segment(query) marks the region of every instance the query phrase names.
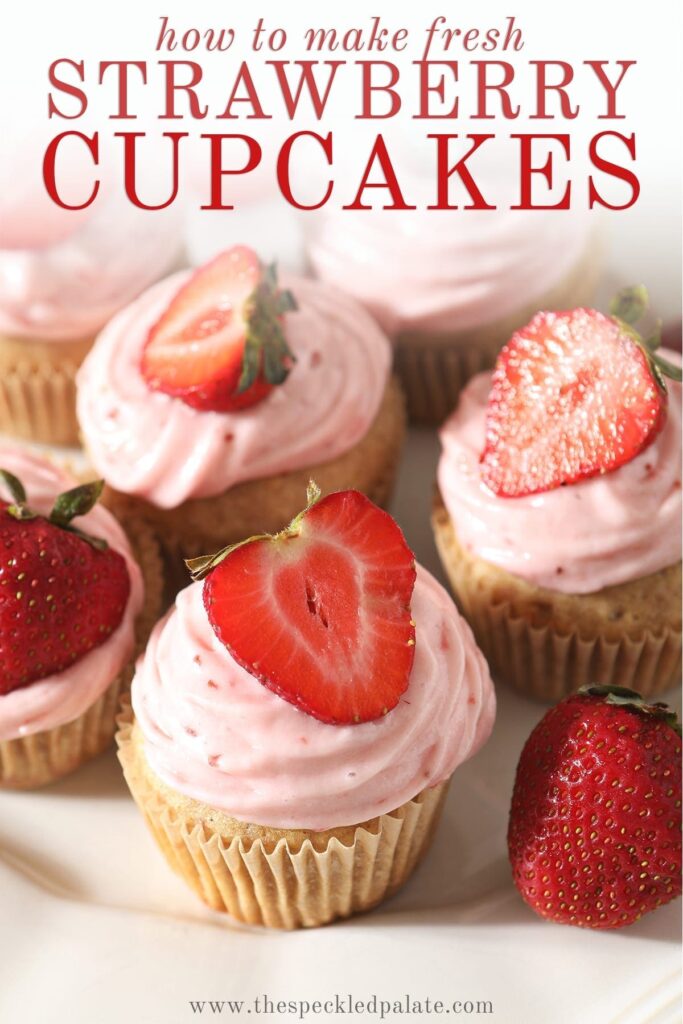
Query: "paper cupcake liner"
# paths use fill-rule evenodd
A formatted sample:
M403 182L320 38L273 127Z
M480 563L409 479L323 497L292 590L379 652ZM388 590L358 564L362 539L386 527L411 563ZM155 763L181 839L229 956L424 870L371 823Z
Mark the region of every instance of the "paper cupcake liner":
M611 620L608 628L594 619L590 630L583 624L574 628L552 622L553 591L537 588L538 602L542 602L550 621L534 622L535 602L520 588L518 601L501 596L499 584L502 570L495 569L490 577L480 571L485 563L460 548L447 512L439 501L435 508L433 519L437 546L457 601L470 624L495 678L506 683L522 694L544 701L557 701L591 683L613 684L634 689L646 697L657 695L681 683L681 627L663 626L657 631L643 629L632 632ZM515 578L505 572L506 591L515 586ZM582 602L582 595L575 595L572 600Z
M75 375L91 344L91 340L53 343L0 337L0 432L29 441L64 446L78 445L79 431L75 412L76 396Z
M593 301L601 261L600 244L594 239L590 247L569 275L553 288L503 318L480 327L448 334L411 331L399 335L395 342L395 368L405 392L409 421L417 425L439 426L455 408L461 389L477 373L492 368L500 350L515 330L526 324L537 311L543 309L563 309L589 304Z
M74 720L27 736L0 741L0 788L19 789L37 788L63 777L103 751L112 743L117 727L116 720L120 710L120 697L129 691L136 656L144 649L150 633L160 614L164 583L162 564L158 546L148 526L142 523L129 525L128 536L137 561L142 570L145 584L145 603L135 625L135 651L129 662L99 698Z
M371 909L403 885L428 849L440 816L449 782L427 789L392 812L353 827L319 833L265 829L263 837L246 837L216 823L231 820L194 800L174 801L174 793L141 764L141 740L135 740L130 709L120 719L121 728L117 736L119 755L128 785L168 863L208 906L243 922L283 929L320 926Z
M187 585L188 580L182 560L208 553L257 533L277 532L303 508L309 479L313 478L324 493L349 488L361 490L380 506L385 507L391 498L405 435L405 408L399 382L391 380L381 408L369 432L355 447L332 461L287 473L237 484L222 495L188 501L173 509L161 509L142 499L106 489L102 500L125 523L129 516L144 517L155 531L164 549L173 576L174 566L179 568L182 585Z
M395 345L395 368L404 389L409 420L415 425L439 426L455 407L459 394L467 382L478 373L491 368L502 346L509 338L501 332L490 339L474 344L456 336L449 341L410 334L399 337ZM525 320L520 316L519 324Z

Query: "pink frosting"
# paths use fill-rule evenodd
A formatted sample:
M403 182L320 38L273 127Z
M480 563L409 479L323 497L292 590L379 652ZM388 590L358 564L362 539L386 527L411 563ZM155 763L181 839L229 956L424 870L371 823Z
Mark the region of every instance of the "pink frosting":
M148 333L188 275L183 272L160 282L112 320L99 337L79 373L77 409L89 454L98 472L116 489L143 497L159 507L172 508L187 500L220 494L241 481L261 478L331 460L353 447L366 434L380 406L390 372L390 344L366 312L352 300L331 287L301 278L284 278L283 285L294 292L300 309L285 316L284 331L297 361L285 382L252 408L233 413L198 412L179 399L149 389L139 370L141 352Z
M415 659L408 688L397 707L381 720L353 726L334 726L320 722L272 693L234 661L212 630L202 602L202 584L195 584L180 593L168 617L157 625L133 681L133 706L144 737L145 754L153 771L175 790L224 810L237 819L275 827L319 830L363 821L392 810L424 789L447 779L456 767L477 751L490 734L495 713L495 699L487 666L468 628L443 588L420 566L411 608L416 625Z
M441 430L442 453L438 469L438 480L443 499L457 530L459 541L477 556L535 584L567 593L586 593L647 575L678 562L681 557L681 385L668 380L669 411L662 431L641 454L615 471L547 492L518 498L499 498L480 481L479 460L484 444L486 407L490 385L490 373L475 376L462 393L457 408ZM666 353L673 362L677 357Z
M178 217L172 212L151 213L137 210L128 200L110 196L95 205L89 213L44 217L42 236L36 224L35 197L26 196L25 209L13 214L14 221L23 218L23 246L19 245L22 235L17 226L10 232L3 232L6 247L0 247L0 332L18 338L28 337L55 342L93 336L113 314L171 268L178 260L181 244ZM40 206L50 203L42 197Z
M140 569L133 559L126 537L115 519L102 507L96 506L92 511L77 521L79 526L104 540L125 558L131 583L129 599L120 626L104 643L64 670L0 697L0 741L22 737L72 721L96 701L130 659L134 645L134 623L143 603L143 583ZM19 477L26 489L31 507L44 514L50 513L56 495L77 484L69 476L50 464L22 450L0 443L0 467ZM0 497L6 501L11 497L0 482Z
M321 279L331 281L361 301L390 335L412 329L438 332L461 331L490 323L537 299L562 279L577 262L587 243L587 219L569 212L505 210L477 211L348 211L328 208L314 222L308 250L313 268Z

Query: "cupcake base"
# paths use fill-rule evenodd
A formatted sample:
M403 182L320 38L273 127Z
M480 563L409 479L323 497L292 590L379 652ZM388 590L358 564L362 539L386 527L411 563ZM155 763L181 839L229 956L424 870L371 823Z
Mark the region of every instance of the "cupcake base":
M519 692L542 701L556 701L590 683L613 684L630 688L651 697L681 683L681 562L649 576L587 594L574 595L535 586L473 555L460 544L453 524L438 494L432 515L437 547L457 600L472 629L496 679L506 682Z
M188 501L173 509L159 509L143 499L106 489L102 500L125 524L130 516L143 517L152 525L171 563L180 567L184 586L188 581L181 559L207 554L258 533L274 533L281 529L304 507L308 482L313 478L324 493L350 488L362 491L378 504L384 506L390 500L405 434L405 413L402 393L397 381L391 380L387 388L379 412L365 437L350 450L332 461L267 478L240 483L221 495Z
M74 720L24 737L0 741L0 788L15 789L33 789L51 783L68 774L110 746L116 732L121 696L129 691L136 657L142 651L161 612L164 583L162 563L158 546L150 529L145 523L127 523L127 533L134 556L142 570L145 589L145 602L135 624L135 651L128 664L96 701Z
M449 333L403 332L395 340L395 368L405 392L409 421L418 425L439 426L455 407L462 388L476 374L493 367L499 351L517 329L526 324L539 309L563 309L592 304L599 274L600 258L599 246L595 241L569 274L553 288L506 316L476 328Z
M65 446L78 445L79 431L75 412L76 396L75 376L92 343L92 339L54 342L0 336L0 432L28 441Z
M122 717L117 739L120 758L128 785L168 863L208 906L246 923L284 929L319 926L371 909L403 885L430 846L447 792L448 782L426 790L393 811L360 824L318 832L277 829L239 822L223 812L182 795L164 784L151 770L144 755L143 738L129 708Z

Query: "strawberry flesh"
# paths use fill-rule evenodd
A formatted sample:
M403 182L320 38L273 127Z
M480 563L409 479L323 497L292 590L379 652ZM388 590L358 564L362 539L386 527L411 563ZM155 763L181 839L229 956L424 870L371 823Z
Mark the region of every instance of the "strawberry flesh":
M515 884L526 902L540 915L556 922L598 929L620 928L637 920L643 915L681 894L681 738L663 717L608 703L596 696L574 695L550 710L528 738L518 765L509 821L508 846Z
M214 631L236 661L272 691L320 721L335 724L354 724L379 718L394 708L407 688L414 655L415 631L409 607L416 577L413 556L396 522L356 490L332 494L312 506L299 520L296 532L256 539L232 550L205 580L204 601Z
M514 497L546 491L611 471L635 458L655 437L665 421L667 392L655 380L646 353L618 322L594 310L580 308L568 312L538 313L528 325L515 334L499 355L493 376L486 418L486 444L481 460L481 480L500 497Z
M0 696L65 670L106 641L121 623L130 592L130 582L125 559L112 549L98 550L82 538L39 517L21 522L8 513L8 503L0 500Z
M239 391L247 330L247 304L261 280L261 266L255 252L244 246L236 246L220 255L199 270L181 287L160 319L151 329L142 356L142 373L149 387L181 399L187 404L202 411L233 411L245 408L264 398L273 387L262 375L244 392Z

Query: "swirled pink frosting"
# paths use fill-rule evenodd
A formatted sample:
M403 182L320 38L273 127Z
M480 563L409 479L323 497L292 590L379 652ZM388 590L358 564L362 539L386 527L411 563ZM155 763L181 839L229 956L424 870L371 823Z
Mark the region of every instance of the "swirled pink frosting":
M420 566L411 606L416 626L415 658L407 691L396 708L380 720L353 726L325 725L275 695L237 664L214 634L203 605L201 583L182 591L168 617L156 626L145 654L139 661L132 691L134 710L144 737L145 754L154 773L175 790L224 810L237 819L272 827L322 829L361 822L394 809L424 789L447 779L456 767L476 752L490 734L495 712L495 699L488 669L469 629L443 588Z
M236 413L216 413L195 410L179 399L149 389L140 372L140 357L148 332L188 276L184 271L156 285L113 319L98 338L78 375L78 416L90 457L98 472L117 490L138 495L163 508L175 507L189 499L222 494L238 482L262 478L334 459L355 445L366 434L380 406L390 372L391 352L387 339L365 311L353 300L327 285L297 277L283 279L283 286L293 290L299 309L284 316L284 332L297 360L286 381L259 403Z
M438 469L438 481L443 500L455 526L460 543L481 558L535 584L566 593L588 593L651 574L681 559L681 385L668 380L669 408L664 427L651 444L634 459L614 471L547 492L516 498L499 498L481 482L478 461L484 446L486 407L490 385L490 373L476 376L462 392L457 408L441 430L442 453ZM675 353L665 353L674 362Z
M9 211L15 220L23 218L25 245L21 244L22 233L18 226L11 236L13 247L0 248L0 332L18 338L26 337L55 342L89 337L95 334L112 315L177 263L181 246L178 217L172 212L148 213L138 210L129 201L111 196L97 203L88 214L65 214L57 222L55 215L43 216L41 233L34 208L42 209L50 203L43 196L42 205L35 203L38 197L26 195L22 209Z
M587 244L587 219L566 211L513 211L502 209L487 211L356 211L325 209L314 222L307 250L315 273L356 297L391 336L408 329L438 332L460 331L491 323L536 299L563 279L579 259Z
M83 529L103 539L125 559L130 579L130 594L121 623L105 642L63 671L44 678L0 697L0 742L36 733L74 720L97 700L129 660L133 652L135 619L143 604L143 584L141 572L133 557L125 535L115 519L103 507L98 506L76 522ZM31 507L43 514L48 514L57 495L77 483L54 466L18 448L0 442L0 467L19 477L25 487ZM11 498L0 481L0 496L4 501Z

